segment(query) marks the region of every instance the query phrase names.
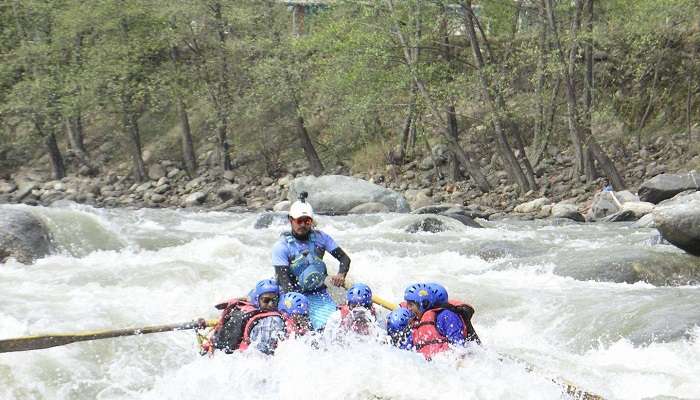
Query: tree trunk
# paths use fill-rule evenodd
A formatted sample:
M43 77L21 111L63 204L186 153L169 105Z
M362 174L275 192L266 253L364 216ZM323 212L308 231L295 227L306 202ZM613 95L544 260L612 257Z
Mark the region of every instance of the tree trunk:
M130 140L130 149L133 165L133 171L134 179L138 182L143 182L146 177L146 170L142 156L142 152L139 129L136 115L132 110L132 106L127 95L122 98L122 123Z
M491 111L491 120L495 133L501 157L510 175L515 181L523 192L533 189L529 180L523 172L509 143L503 128L501 116L503 111L498 106L489 91L489 84L483 69L485 65L476 34L474 18L471 5L471 0L467 0L462 6L463 18L475 62L482 94Z
M212 7L217 25L218 43L218 47L220 60L219 81L216 89L217 97L217 112L218 144L219 160L221 168L225 171L231 170L231 161L229 152L228 131L229 125L227 108L229 95L229 69L228 58L226 52L226 37L225 24L222 13L222 7L220 2L215 2Z
M39 122L35 120L34 122L35 128L41 137L43 137L45 145L46 145L52 170L52 175L53 179L58 180L65 177L65 168L62 156L60 152L54 132L50 129L48 133L43 130Z
M552 88L551 99L543 120L543 128L544 132L543 137L539 142L535 155L532 157L534 166L537 166L542 160L550 139L554 126L554 122L558 106L558 98L561 85L561 77L558 75Z
M541 161L548 144L550 131L547 117L556 105L556 99L558 92L560 80L557 76L555 83L551 102L547 114L545 111L545 90L547 74L546 68L548 59L549 43L547 32L546 14L544 10L544 0L539 0L537 4L540 21L540 31L538 36L539 48L539 55L537 63L537 74L538 78L535 92L536 96L536 118L533 137L532 152L530 158L534 169Z
M451 135L447 128L445 119L442 116L434 102L430 97L428 92L423 83L419 78L415 69L415 60L411 54L411 50L402 32L399 28L400 25L394 20L394 25L393 32L397 37L401 45L405 61L409 69L418 92L424 99L431 109L434 115L439 118L443 129L441 129L443 135L449 144L451 149L455 154L457 158L473 179L478 187L484 192L487 192L492 188L479 168L477 164L473 163L470 156ZM394 11L393 0L386 0L393 16Z
M196 176L196 168L197 170L196 158L186 105L183 99L176 93L173 94L177 97L177 109L180 120L181 130L181 145L183 161L186 170L189 176L192 177ZM179 66L180 62L179 52L177 46L173 45L170 53L171 59L178 75L176 78L176 84L179 88L181 85L180 70ZM175 30L175 21L171 20L171 27Z
M451 136L458 142L459 138L458 126L458 122L456 117L456 113L455 106L451 104L452 105L447 106L446 113L447 117L448 129ZM454 182L458 181L462 179L462 175L457 158L456 154L450 151L449 157L449 161L448 165L449 169L449 179Z
M447 15L447 11L443 6L440 28L442 40L441 53L451 72L452 72L453 53L450 48ZM458 142L459 140L459 130L454 103L454 99L450 99L446 107L447 127L451 136ZM448 166L448 178L453 182L461 180L462 176L456 155L450 151ZM448 78L448 83L451 83L454 79Z
M304 34L305 4L295 4L291 6L292 8L292 31L295 36L300 36Z
M687 83L688 89L687 87L686 110L686 118L687 134L688 144L693 143L692 138L692 120L691 116L692 102L692 86L693 82L691 70L692 66L688 66L689 70L687 77ZM685 149L690 150L690 145Z
M407 150L409 139L410 134L412 126L413 114L412 103L409 107L409 110L405 118L401 135L399 148L398 161L397 159L399 165L403 165L407 154Z
M297 133L303 149L309 163L311 171L314 176L318 176L322 175L324 167L314 147L305 125L305 122L302 116L298 109L296 120Z
M593 46L592 42L593 28L593 0L585 0L585 27L587 35L587 41L584 47L584 56L586 68L584 83L584 129L587 137L593 137L592 126L593 83ZM586 178L590 182L597 178L597 173L595 168L593 152L588 144L584 158L584 166Z
M84 140L82 120L80 113L77 113L77 115L73 117L67 117L64 121L71 150L76 154L81 163L89 166L90 163L88 155L84 145Z
M578 0L576 0L577 4L571 35L574 38L568 64L565 58L563 48L559 36L554 11L553 0L545 0L547 18L549 23L550 31L553 37L553 42L559 58L560 63L563 67L562 71L566 88L568 115L568 122L570 137L575 153L576 161L574 164L574 176L579 176L584 167L584 153L582 135L580 131L575 87L571 71L574 67L572 60L572 56L575 60L575 46L576 28L578 24Z
M177 103L178 113L180 118L181 132L181 141L183 161L187 172L190 177L196 176L197 165L196 158L188 115L184 101L182 99L178 99Z

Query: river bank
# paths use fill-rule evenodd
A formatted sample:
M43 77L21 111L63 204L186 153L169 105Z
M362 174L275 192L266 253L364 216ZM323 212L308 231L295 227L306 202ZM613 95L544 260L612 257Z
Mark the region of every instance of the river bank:
M7 174L0 181L0 203L22 203L32 205L49 205L55 201L66 200L98 207L159 208L193 208L235 211L254 211L273 210L277 204L288 199L289 186L294 178L310 174L304 163L294 162L286 168L286 175L271 177L246 167L226 172L215 168L201 167L195 177L188 176L180 164L172 160L149 160L148 177L145 182L135 182L126 171L105 165L99 172L78 168L62 180L50 180L48 168L37 163ZM450 204L468 207L486 216L511 214L517 215L516 207L529 201L546 198L548 204L564 203L572 205L586 217L594 197L603 187L604 178L587 183L571 175L573 159L571 155L550 146L548 155L536 169L540 190L520 194L506 172L499 168L498 159L480 160L494 189L487 193L482 193L471 180L462 178L457 180L448 180L449 158L446 147L436 146L431 154L402 166L386 165L384 170L353 173L345 165L332 168L326 173L351 176L371 182L402 194L410 205L412 210L436 204ZM663 173L687 172L690 166L700 164L700 156L684 152L683 148L670 139L660 139L634 153L614 152L615 162L622 168L628 191L635 193L644 181ZM546 217L550 215L538 211L529 217Z

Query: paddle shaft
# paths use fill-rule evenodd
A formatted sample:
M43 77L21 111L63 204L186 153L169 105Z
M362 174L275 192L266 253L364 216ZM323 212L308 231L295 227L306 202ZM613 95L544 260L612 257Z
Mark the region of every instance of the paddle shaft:
M198 321L188 321L190 322L181 323L112 330L91 331L74 334L49 334L7 339L0 340L0 353L44 349L68 344L77 342L138 335L181 330L188 330L197 328L201 326ZM205 322L207 326L213 326L219 321L215 320L209 320Z

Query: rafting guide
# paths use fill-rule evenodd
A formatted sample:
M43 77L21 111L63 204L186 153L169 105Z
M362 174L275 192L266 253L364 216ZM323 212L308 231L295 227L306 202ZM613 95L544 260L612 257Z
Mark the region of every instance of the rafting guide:
M338 274L331 277L331 283L339 287L343 286L350 266L350 258L336 243L331 236L314 227L314 215L312 207L306 200L308 193L303 191L296 202L291 205L288 217L292 230L283 233L275 244L272 251L272 262L277 280L283 293L294 291L304 294L309 301L311 322L314 330L322 330L325 326L327 319L336 310L337 305L332 299L324 282L328 275L326 265L322 258L327 251L340 262Z

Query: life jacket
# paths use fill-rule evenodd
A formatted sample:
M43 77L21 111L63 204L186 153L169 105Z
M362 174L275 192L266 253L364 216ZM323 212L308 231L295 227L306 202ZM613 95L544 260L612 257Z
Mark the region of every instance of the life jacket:
M283 318L281 314L275 310L262 310L247 301L239 299L233 299L223 303L217 304L216 308L223 311L219 321L214 328L208 341L202 344L202 350L210 353L214 349L219 349L229 354L237 350L244 350L248 348L250 344L250 332L257 322L263 318L274 316Z
M428 310L422 315L421 319L414 328L413 333L413 345L416 350L425 356L426 359L430 360L432 355L449 350L449 343L448 338L441 334L438 330L436 324L436 320L439 313L445 310L449 310L456 313L463 322L463 328L462 333L467 341L481 342L475 332L471 323L471 318L474 313L474 308L468 304L456 301L450 301L441 307Z
M302 246L299 240L295 238L291 232L284 232L282 235L286 241L289 252L290 269L300 288L302 293L306 293L314 291L322 287L327 276L327 271L326 266L322 259L325 251L318 243L318 233L312 230L309 234L307 241L309 245L307 249Z
M308 326L299 326L294 320L291 316L286 316L282 313L281 315L285 323L285 328L287 333L287 337L302 336L312 330L310 322Z
M337 307L340 311L341 317L341 321L340 325L342 329L348 332L352 331L358 334L369 335L369 327L356 324L351 314L351 310L347 304ZM372 317L376 320L376 312L374 308L373 306L368 309ZM365 321L370 323L373 321Z

